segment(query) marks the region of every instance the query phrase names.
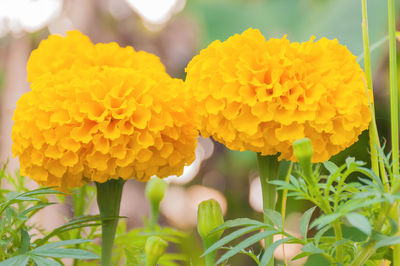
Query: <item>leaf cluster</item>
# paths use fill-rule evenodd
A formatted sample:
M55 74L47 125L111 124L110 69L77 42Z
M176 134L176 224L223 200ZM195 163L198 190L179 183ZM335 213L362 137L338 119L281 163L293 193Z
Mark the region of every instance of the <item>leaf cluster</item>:
M259 265L266 265L276 248L284 243L291 244L302 244L301 252L291 260L295 260L317 254L323 257L332 264L350 265L362 248L372 245L376 253L370 260L388 258L392 256L390 246L400 243L400 237L394 235L398 232L397 223L388 215L391 207L396 201L400 200L400 194L391 192L378 176L362 162L349 157L343 165L339 166L329 161L322 164L313 165L312 176L306 176L302 169L296 165L287 182L283 180L277 180L269 181L279 190L288 191L288 197L311 202L314 206L306 211L301 217L300 226L301 237L293 236L284 229L282 215L274 210L264 210L265 214L269 219L271 224L245 218L230 220L215 229L211 233L229 228L235 228L235 230L224 236L204 252L203 256L218 249L228 250L218 259L217 264L225 263L233 256L240 253L248 255ZM281 235L281 238L268 247L260 254L255 254L250 247L266 237L272 235ZM389 160L390 155L381 156L389 176L391 166ZM343 254L341 262L337 259L338 249L342 250ZM227 245L238 238L243 239L237 244L231 246Z
M19 175L13 176L5 174L4 168L0 172L0 180L8 183L9 189L1 188L0 194L0 265L30 265L33 263L38 266L43 265L63 265L60 258L89 259L97 259L98 256L90 252L75 248L62 248L71 245L76 245L89 242L89 240L77 239L73 239L63 240L71 230L96 224L99 224L100 217L79 217L72 220L48 233L29 221L33 215L42 209L55 203L48 201L47 196L52 195L61 195L65 194L51 188L41 188L29 191L24 185L23 177ZM54 238L62 241L51 242Z

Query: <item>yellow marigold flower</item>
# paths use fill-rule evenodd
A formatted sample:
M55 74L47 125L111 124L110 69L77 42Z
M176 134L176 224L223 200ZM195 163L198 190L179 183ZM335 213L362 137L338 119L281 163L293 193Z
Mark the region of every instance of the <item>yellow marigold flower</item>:
M331 41L325 38L314 42L314 38L304 43L290 43L286 38L266 40L258 30L249 29L240 35L235 35L223 42L215 41L193 58L186 69L187 73L186 84L198 106L202 136L210 136L233 150L249 150L266 155L281 153L280 159L294 160L292 144L296 139L307 137L311 139L315 152L312 161L318 162L327 160L333 155L349 146L357 140L360 133L367 128L370 120L370 114L367 95L364 82L364 74L353 55L336 40Z
M69 33L67 37L51 36L40 44L39 48L33 52L28 64L28 76L31 83L31 91L23 95L19 100L13 117L14 123L12 134L13 144L12 149L14 156L18 156L21 164L21 174L26 175L43 185L58 186L63 189L80 186L85 182L93 181L102 182L120 177L124 179L135 178L144 182L154 175L161 177L181 174L185 165L193 162L198 132L194 124L194 112L189 109L189 99L184 92L183 80L172 78L166 73L162 64L156 56L143 52L137 52L131 47L122 48L114 43L93 45L87 37L75 31Z
M41 75L49 72L54 74L62 70L74 67L89 67L106 65L111 67L132 68L142 69L147 68L160 71L165 71L164 67L157 56L141 51L135 51L132 47L128 46L123 48L116 43L99 43L95 45L91 42L89 38L78 31L70 31L65 38L58 35L52 35L46 40L41 42L38 48L32 52L27 64L27 71L28 81L32 82Z

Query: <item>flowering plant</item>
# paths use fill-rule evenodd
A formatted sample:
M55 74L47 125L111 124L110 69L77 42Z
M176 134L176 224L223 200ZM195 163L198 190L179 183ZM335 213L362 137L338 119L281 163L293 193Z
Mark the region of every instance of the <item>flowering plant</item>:
M15 264L59 265L64 263L60 258L74 258L74 266L98 264L99 254L102 266L121 264L155 266L181 263L213 265L228 264L238 254L245 254L257 265L274 266L279 250L283 253L282 263L286 265L307 258L310 265L315 258L322 260L317 265L400 265L399 203L400 199L399 130L399 99L397 83L394 0L389 0L389 36L391 135L390 147L381 144L376 123L371 68L366 0L362 0L364 60L364 70L359 64L359 59L337 40L312 37L306 42L290 42L287 37L266 39L259 30L250 28L223 41L215 40L187 63L185 80L171 78L159 58L151 54L113 43L95 43L78 31L69 31L66 37L51 35L32 52L27 65L27 75L31 90L20 97L13 118L12 153L19 158L22 174L49 188L0 195L0 245L5 248L0 253L0 265ZM205 198L198 201L178 196L180 190L168 190L168 184L160 178L183 174L184 166L197 165L202 146L195 152L199 133L206 138L210 137L231 150L253 154L251 161L257 162L260 185L262 221L246 217L231 220L224 218L224 210L216 200ZM33 241L32 227L25 223L34 213L50 204L42 196L48 194L63 196L72 191L75 218L46 235ZM127 179L148 182L144 193L150 201L150 219L144 221L145 227L126 230L129 223L119 222L123 188ZM159 225L161 205L167 190L175 210L189 204L197 206L197 236ZM367 128L369 142L356 157L348 156L343 163L334 163L331 157L353 145ZM290 231L287 225L287 208L300 201L309 207L298 220L298 233ZM214 184L222 189L226 185L215 177L215 171L203 178L203 184ZM88 199L96 197L100 215L88 215ZM289 258L285 255L290 245L297 245L299 251ZM194 208L190 206L180 218L185 219ZM101 244L87 240L101 236ZM198 246L201 237L204 251L201 255ZM369 159L358 160L361 154L369 154ZM196 249L196 254L190 254L187 249ZM96 185L89 188L86 184L92 182ZM101 226L101 235L96 229ZM61 248L71 245L75 248Z

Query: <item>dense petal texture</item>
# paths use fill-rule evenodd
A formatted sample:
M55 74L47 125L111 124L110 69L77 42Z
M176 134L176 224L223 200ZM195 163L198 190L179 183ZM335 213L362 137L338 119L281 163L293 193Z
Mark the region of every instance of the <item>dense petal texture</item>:
M335 40L322 39L314 42L314 38L304 43L290 43L286 38L266 40L258 30L249 29L240 35L234 35L224 42L215 41L193 58L187 68L186 86L193 94L193 99L197 102L202 136L210 136L233 150L249 150L267 155L280 154L280 159L294 160L292 144L296 139L307 137L311 139L314 149L313 161L318 162L327 160L356 141L360 133L368 127L370 119L369 103L364 81L364 74L353 55Z
M28 64L28 78L31 83L31 91L23 95L18 102L13 118L14 122L12 133L14 155L19 156L22 174L30 177L42 185L57 186L63 188L76 187L90 181L104 182L110 179L121 177L125 179L134 178L145 181L154 175L161 177L181 174L183 167L193 161L198 132L195 126L194 111L189 108L191 104L188 95L184 93L183 80L173 79L165 72L164 67L156 56L143 52L137 52L131 47L122 48L114 43L93 45L87 37L76 31L68 32L68 37L52 36L42 42L37 50L33 51Z

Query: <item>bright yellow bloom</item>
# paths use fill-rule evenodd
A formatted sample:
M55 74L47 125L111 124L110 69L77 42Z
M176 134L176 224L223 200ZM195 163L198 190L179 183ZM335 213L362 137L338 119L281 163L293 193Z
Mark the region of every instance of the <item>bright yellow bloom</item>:
M189 109L189 98L185 94L182 80L172 78L166 73L162 64L156 56L143 52L137 52L131 47L122 48L114 43L93 45L88 38L77 31L68 32L68 37L51 36L40 44L39 48L33 52L28 63L28 78L31 83L31 91L23 95L18 102L13 118L14 122L12 133L14 155L19 157L21 168L21 174L26 175L43 185L58 186L63 189L80 186L85 182L96 181L101 182L120 177L126 179L135 178L144 182L154 175L161 177L182 174L183 166L193 162L198 132L194 124L194 112Z
M78 31L69 31L67 38L57 35L50 35L46 41L42 41L37 49L31 53L27 66L28 81L31 82L45 73L50 73L55 74L62 70L69 69L75 67L82 67L105 66L122 68L149 69L164 72L165 68L157 56L141 51L135 51L133 47L128 46L123 48L116 43L100 43L93 45L89 38Z
M233 150L249 150L267 155L281 153L280 159L294 160L292 144L296 139L307 137L311 139L314 149L313 162L324 161L354 143L362 131L367 128L370 120L370 114L363 72L352 54L336 40L332 41L324 38L314 43L314 38L304 43L290 43L286 38L266 40L258 30L249 29L240 35L234 35L224 42L216 41L212 43L191 61L187 68L186 86L193 92L193 97L199 106L198 110L201 120L200 125L202 136L210 136Z

